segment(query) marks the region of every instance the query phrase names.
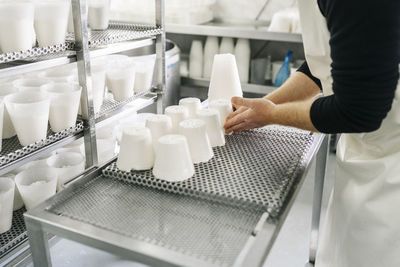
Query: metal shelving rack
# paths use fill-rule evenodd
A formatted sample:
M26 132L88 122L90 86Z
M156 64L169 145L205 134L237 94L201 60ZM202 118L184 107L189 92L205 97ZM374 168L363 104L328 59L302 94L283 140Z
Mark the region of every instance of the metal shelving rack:
M117 114L127 108L139 110L157 102L159 112L162 112L162 95L165 88L165 38L163 14L163 3L157 1L157 20L154 26L148 25L140 25L111 21L108 29L104 31L90 31L87 26L87 0L72 0L72 6L75 34L68 34L65 44L42 48L36 47L26 51L0 54L0 79L22 74L77 62L78 68L79 82L83 89L81 103L83 116L78 121L76 126L58 133L54 133L49 130L47 138L26 147L21 147L16 137L3 141L3 149L0 155L0 175L3 175L29 162L46 155L60 147L64 146L84 136L85 141L86 165L87 172L97 170L98 166L96 139L96 124ZM140 93L125 101L118 102L110 98L106 98L100 112L96 115L94 112L92 96L90 62L91 58L98 57L152 45L156 41L157 51L156 72L157 76L156 85L147 92ZM10 262L15 255L21 254L19 250L26 250L30 247L21 244L27 242L27 235L23 217L24 210L20 210L14 213L13 228L4 234L0 234L0 265Z

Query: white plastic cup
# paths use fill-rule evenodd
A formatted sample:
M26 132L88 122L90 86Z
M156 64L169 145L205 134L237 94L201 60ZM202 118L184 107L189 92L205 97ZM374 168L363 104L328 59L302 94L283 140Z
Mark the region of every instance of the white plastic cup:
M196 78L201 78L203 75L203 46L201 41L197 40L193 40L191 47L189 59L189 77Z
M219 54L233 54L234 52L234 39L229 37L223 37L221 41L220 47Z
M23 78L13 81L13 86L17 88L20 91L27 91L40 92L44 86L49 84L53 82L49 80L44 78L35 78L31 77L33 78Z
M16 135L16 133L9 114L6 108L4 109L3 124L3 128L2 137L3 139L7 139L12 137ZM13 94L18 92L18 89L11 83L6 83L4 84L0 84L0 98L2 98L8 95Z
M116 101L123 101L132 97L134 94L135 74L136 70L135 66L131 60L128 61L110 64L110 66L108 70L106 76L108 89L111 91Z
M211 76L212 66L214 58L215 55L219 53L219 44L218 37L210 36L208 36L206 40L205 46L204 49L204 58L203 77L206 78L210 78Z
M82 88L78 85L74 84L62 83L54 83L43 87L43 91L49 95L51 100L50 107L49 119L51 128L54 132L60 132L71 127L75 127L76 123L80 101Z
M182 121L187 120L189 116L189 112L187 108L188 107L175 105L174 106L170 106L165 109L165 115L169 116L171 118L172 124L172 133L177 134L179 133L179 125Z
M140 171L145 170L151 169L154 165L154 161L155 159L151 133L149 129L144 127L126 127L123 132L120 151L117 162L117 166L120 170L128 172L132 170Z
M64 184L70 181L70 180L84 172L85 168L85 159L81 153L70 152L63 153L54 155L47 160L47 165L56 169L58 173L57 191L61 191Z
M203 109L199 111L198 111L197 115L199 119L203 120L206 124L206 128L209 139L212 147L224 146L225 144L225 137L220 121L219 113L217 110L213 109Z
M18 93L6 96L4 100L12 122L16 131L19 140L22 146L26 146L46 138L50 106L50 98L45 93L31 92L20 92Z
M146 119L146 126L150 131L152 136L153 146L155 147L159 138L165 135L171 134L172 130L172 121L170 117L166 115L154 115Z
M221 100L217 100L211 101L208 105L208 106L210 109L214 109L218 111L219 113L221 126L223 127L225 124L227 118L233 111L232 105L230 101L223 99L219 99Z
M102 106L104 101L105 90L106 80L106 66L105 66L101 64L93 64L92 69L91 67L92 75L92 80L93 100L94 112L96 113L100 112Z
M15 211L21 209L24 205L22 198L18 190L17 186L14 186L14 192L13 207L13 211ZM12 180L15 184L15 178L16 174L12 173L9 173L0 178L0 180L3 178L8 179L12 179Z
M201 108L201 103L200 99L192 97L188 97L190 98L184 98L179 101L179 105L187 108L188 110L188 118L191 119L196 118L197 114L197 113Z
M42 72L38 74L39 77L53 82L60 83L70 83L74 81L75 79L74 75L77 75L72 68L68 68L62 67L64 68L56 68L45 71Z
M13 180L9 178L1 178L0 181L0 234L4 233L11 229L12 225L13 209L13 204L15 188L15 184Z
M66 35L68 24L68 19L71 5L69 0L40 0L35 2L35 17L34 22L37 39L39 46L43 47L66 43L65 42Z
M151 89L152 85L154 71L155 63L155 58L151 58L150 60L144 61L135 62L136 64L135 81L134 88L134 92L138 94L147 91Z
M74 33L74 21L73 17L72 8L70 8L68 19L68 21L67 32Z
M85 151L84 142L84 138L81 138L67 145L62 148L56 150L55 152L56 154L60 154L68 152L73 152L82 154L85 158Z
M32 2L28 1L19 1L12 0L0 2L0 50L4 53L14 52L27 50L32 48L33 33L34 13L34 6Z
M192 161L196 164L204 162L207 162L214 156L210 141L207 133L206 126L205 122L203 120L195 119L185 120L180 123L179 134L184 135L187 139L191 156Z
M107 29L109 25L110 9L110 0L89 0L88 3L88 21L89 27L93 30L103 30Z
M235 55L237 62L238 69L240 80L243 83L248 83L249 81L250 65L251 54L250 41L247 39L238 39L237 43L235 47Z
M55 168L47 167L36 167L30 168L16 175L15 182L24 202L26 209L29 210L35 207L44 201L52 196L56 194L57 180L57 171Z
M231 102L231 98L235 96L242 97L243 95L237 66L235 56L228 54L215 55L212 71L209 90L208 95L208 100L211 101L221 99L225 99Z
M179 182L184 181L192 177L195 172L193 162L192 162L188 144L186 137L182 135L167 135L158 139L157 143L157 147L155 161L153 170L153 174L156 178L164 180L171 182Z

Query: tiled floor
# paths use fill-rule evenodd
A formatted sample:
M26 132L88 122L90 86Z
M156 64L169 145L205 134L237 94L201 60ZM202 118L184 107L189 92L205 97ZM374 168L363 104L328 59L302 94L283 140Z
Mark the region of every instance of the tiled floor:
M264 266L265 267L304 267L308 259L308 249L311 218L312 197L314 180L315 163L313 163L305 182L284 224L273 248ZM51 253L53 266L58 267L68 267L72 266L77 267L127 267L129 266L138 267L143 265L125 260L113 255L67 240L61 240L51 248ZM332 185L334 174L335 158L333 154L329 155L328 163L323 206L325 211L328 198ZM23 266L33 266L31 262Z

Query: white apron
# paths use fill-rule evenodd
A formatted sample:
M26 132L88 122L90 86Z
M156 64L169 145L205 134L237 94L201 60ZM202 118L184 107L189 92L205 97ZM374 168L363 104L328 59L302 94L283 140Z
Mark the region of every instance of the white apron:
M337 166L334 187L330 200L317 254L316 267L400 267L400 102L400 81L392 109L383 122L381 128L375 132L363 134L343 134L338 144L337 153ZM329 42L330 34L327 28L326 21L320 11L316 0L299 0L299 7L306 58L312 74L321 80L325 96L332 93L331 61Z

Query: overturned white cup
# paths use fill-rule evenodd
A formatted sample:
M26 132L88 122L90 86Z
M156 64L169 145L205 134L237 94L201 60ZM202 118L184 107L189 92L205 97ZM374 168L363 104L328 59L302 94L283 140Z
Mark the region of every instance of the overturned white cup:
M209 137L210 141L212 147L223 146L225 145L225 137L220 121L219 113L217 110L213 109L203 109L197 112L197 117L205 122L206 124L207 133Z
M188 119L189 115L189 111L188 111L187 107L183 106L173 105L174 106L170 106L165 109L165 115L169 116L171 118L172 124L172 133L178 134L179 130L179 126L180 122L184 121L184 120Z

